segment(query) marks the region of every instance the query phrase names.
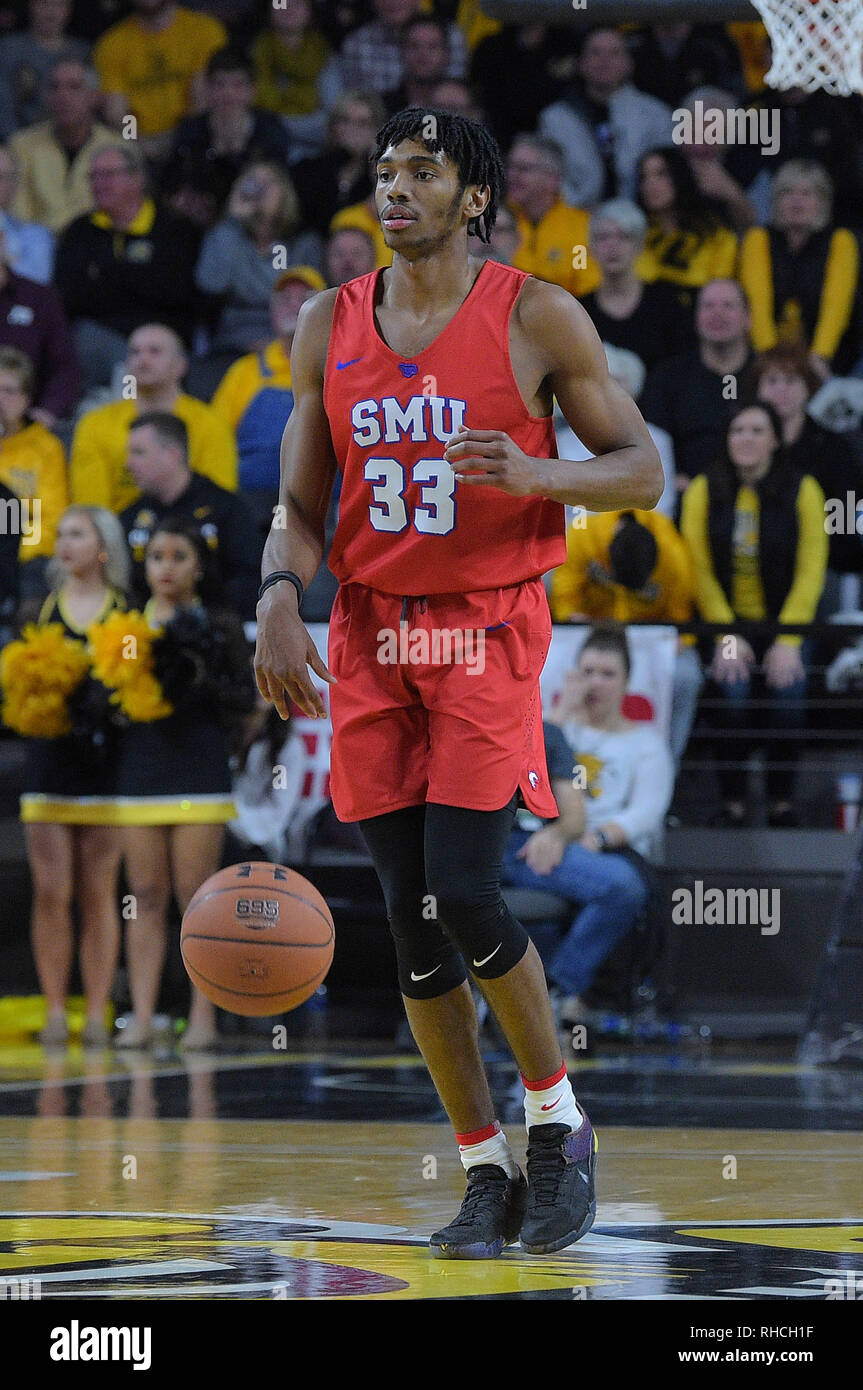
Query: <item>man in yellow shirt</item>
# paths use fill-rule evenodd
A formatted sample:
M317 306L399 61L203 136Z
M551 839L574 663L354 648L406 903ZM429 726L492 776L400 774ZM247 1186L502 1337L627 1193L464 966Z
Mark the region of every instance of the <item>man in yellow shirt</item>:
M582 209L571 207L561 196L565 158L557 143L545 137L523 134L515 137L507 161L507 201L515 214L520 240L512 265L541 279L558 284L577 297L590 293L601 282L601 273L588 248L588 214Z
M122 129L123 117L132 114L137 122L137 138L148 141L148 153L154 154L160 146L152 138L167 136L184 116L196 113L200 106L202 74L211 54L228 44L228 33L220 21L165 0L133 0L134 13L110 28L95 45L94 60L107 98L106 114L111 123Z
M126 463L129 426L138 415L154 411L168 411L184 421L189 435L189 467L226 489L236 491L238 478L236 444L232 430L212 407L182 392L181 383L189 364L180 337L164 325L146 325L134 331L129 339L122 399L87 412L78 423L72 443L69 480L72 502L102 506L119 513L141 495Z
M282 272L275 284L270 302L270 317L276 337L260 352L250 352L229 367L217 389L210 406L236 438L239 455L240 490L250 503L264 534L268 532L273 520L273 508L279 500L279 459L285 423L294 407L294 394L291 388L291 348L300 310L308 298L327 287L324 277L310 265L295 265Z
M689 546L668 517L657 511L615 511L604 513L589 513L578 511L567 533L567 560L550 575L550 606L555 622L613 620L623 623L690 623L695 617L696 580ZM699 658L691 636L679 639L672 689L670 745L678 767L688 740L703 679Z

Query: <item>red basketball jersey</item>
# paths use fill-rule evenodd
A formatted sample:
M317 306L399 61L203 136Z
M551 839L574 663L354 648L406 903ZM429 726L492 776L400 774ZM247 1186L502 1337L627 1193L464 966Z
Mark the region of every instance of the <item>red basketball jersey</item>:
M342 479L339 519L328 563L341 583L356 581L386 593L414 596L499 588L543 574L566 560L564 505L540 497L516 498L496 489L460 484L442 453L448 438L460 427L503 430L530 457L558 457L551 417L534 417L524 407L509 356L510 316L527 274L489 260L484 263L464 303L432 344L413 358L404 358L383 342L373 315L378 270L348 282L337 293L324 380L324 401Z

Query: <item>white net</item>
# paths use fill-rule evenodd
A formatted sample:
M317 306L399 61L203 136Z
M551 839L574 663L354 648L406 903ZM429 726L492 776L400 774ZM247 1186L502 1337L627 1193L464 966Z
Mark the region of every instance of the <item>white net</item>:
M762 16L771 40L773 63L765 78L769 86L783 90L796 86L810 92L821 88L833 95L846 96L863 91L863 0L751 0Z

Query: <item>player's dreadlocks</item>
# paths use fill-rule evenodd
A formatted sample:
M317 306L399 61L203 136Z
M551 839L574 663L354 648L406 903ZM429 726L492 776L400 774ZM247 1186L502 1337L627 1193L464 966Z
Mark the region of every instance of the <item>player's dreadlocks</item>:
M497 210L504 182L504 169L499 148L496 141L487 128L478 122L464 116L432 107L410 107L402 110L389 119L377 133L372 163L376 164L388 147L406 140L419 140L432 152L442 152L456 165L461 189L470 184L489 188L490 196L485 211L468 223L468 235L475 235L487 243L496 220Z

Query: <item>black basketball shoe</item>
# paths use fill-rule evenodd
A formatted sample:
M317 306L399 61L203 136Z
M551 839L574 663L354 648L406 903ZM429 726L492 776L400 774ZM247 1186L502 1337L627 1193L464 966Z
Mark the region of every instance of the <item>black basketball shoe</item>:
M430 1239L431 1250L437 1258L460 1259L481 1259L499 1257L505 1245L514 1243L518 1238L525 1213L527 1197L527 1182L520 1170L517 1179L510 1179L502 1167L487 1164L471 1167L467 1175L467 1190L459 1213L452 1223L433 1234Z
M528 1184L527 1210L520 1234L522 1249L533 1254L552 1253L580 1240L592 1228L596 1211L595 1179L597 1139L589 1120L582 1109L583 1121L578 1130L573 1131L563 1124L532 1125L528 1132L527 1168Z

